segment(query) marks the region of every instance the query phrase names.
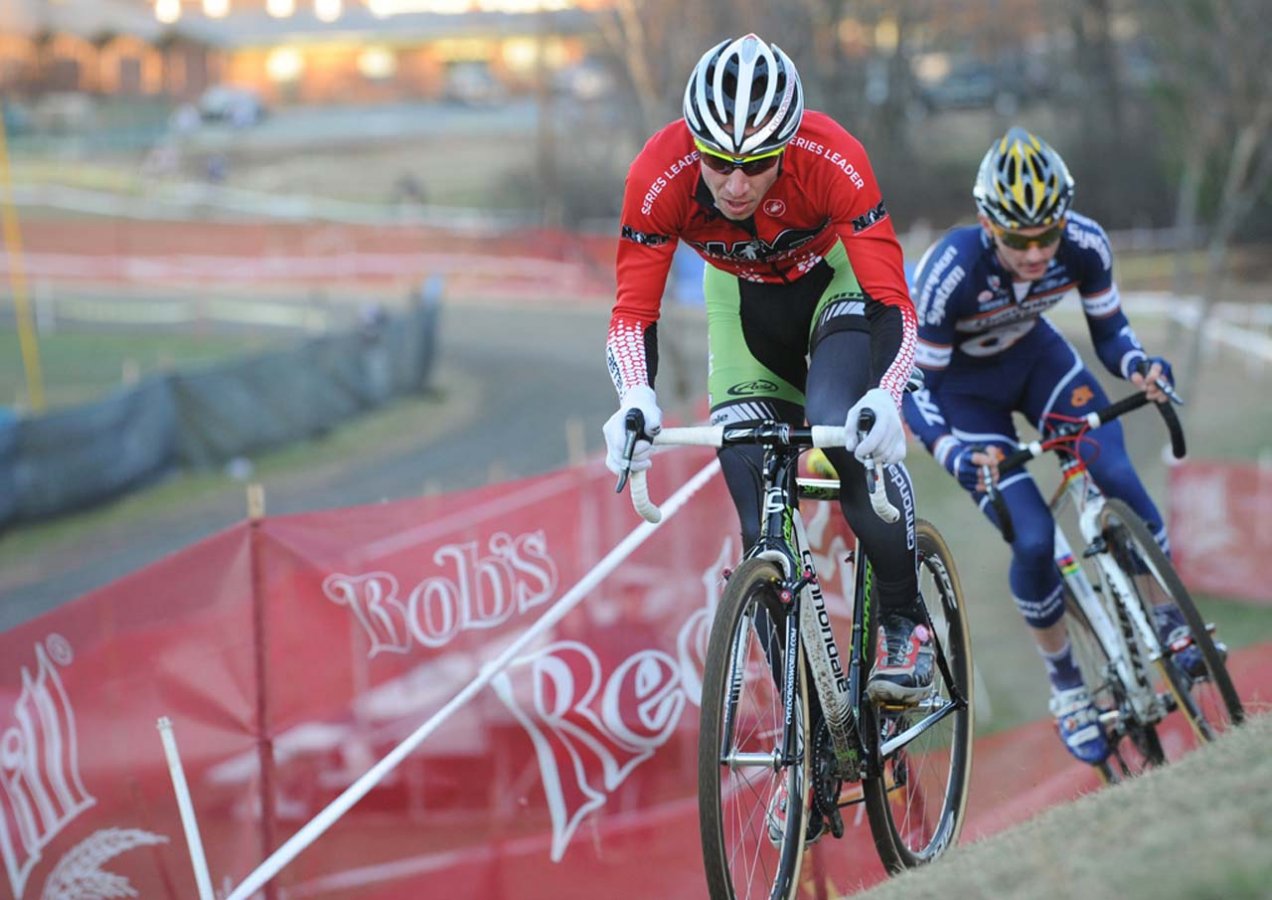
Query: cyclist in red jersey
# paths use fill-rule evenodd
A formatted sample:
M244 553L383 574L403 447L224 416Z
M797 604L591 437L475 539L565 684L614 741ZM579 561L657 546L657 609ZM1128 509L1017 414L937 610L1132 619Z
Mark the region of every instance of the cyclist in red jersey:
M604 426L610 469L621 472L626 411L640 409L652 435L662 426L655 390L659 308L677 240L687 243L707 261L704 282L708 327L708 387L712 424L769 420L848 427L848 446L825 451L841 476L843 512L873 562L882 612L879 651L867 689L872 699L914 704L930 689L933 655L916 581L914 507L910 478L903 464L906 441L898 407L914 363L916 315L906 286L901 249L862 144L825 114L805 109L797 68L782 50L752 34L720 43L705 53L688 79L682 117L655 133L633 162L627 176L617 257L617 294L607 338L608 366L620 398L619 409ZM754 544L760 529L759 447L728 447L719 451L723 472L741 521L744 546ZM887 525L870 508L861 461L873 457L886 465L889 498L905 515ZM637 471L650 467L652 446L640 440L630 468ZM867 407L876 412L876 424L862 439L856 438L859 413Z

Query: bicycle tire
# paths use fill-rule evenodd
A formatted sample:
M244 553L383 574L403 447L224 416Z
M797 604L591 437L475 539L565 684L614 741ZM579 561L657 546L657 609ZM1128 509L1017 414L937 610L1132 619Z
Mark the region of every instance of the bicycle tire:
M1225 660L1215 645L1209 629L1170 560L1162 550L1141 518L1125 502L1109 498L1101 512L1099 524L1107 546L1114 560L1131 582L1148 621L1152 623L1151 604L1157 595L1177 605L1191 631L1193 643L1200 652L1205 668L1204 676L1192 679L1173 662L1174 653L1165 647L1157 663L1180 711L1187 718L1198 741L1202 743L1211 741L1222 732L1244 720L1244 709L1226 666Z
M713 620L704 666L698 760L698 798L700 831L705 872L711 900L788 900L797 894L809 811L809 699L801 642L794 668L784 666L784 623L790 608L779 599L779 571L771 561L754 559L742 562L729 578ZM740 753L772 755L779 751L786 720L780 680L788 670L796 676L797 762L792 765L732 765L725 761ZM771 809L781 789L786 791L785 817L773 817ZM778 822L776 843L770 836L770 819ZM763 632L777 635L776 641L768 640Z
M971 645L962 590L951 550L935 527L924 520L917 521L920 586L935 631L934 649L937 655L934 677L938 697L948 701L957 694L965 702L929 730L881 760L876 773L863 781L863 793L876 850L890 874L933 861L957 842L965 816L972 761L973 723L973 675ZM869 731L880 743L917 722L926 712L872 707L868 717ZM929 802L933 793L940 793L939 803Z
M1165 762L1165 755L1154 722L1140 722L1134 714L1129 699L1130 693L1121 676L1110 664L1110 654L1068 586L1062 582L1066 606L1065 620L1073 656L1094 703L1104 713L1116 713L1114 724L1106 729L1111 745L1110 757L1094 766L1105 783L1117 783ZM1119 640L1122 646L1113 649L1115 654L1129 656L1124 640Z

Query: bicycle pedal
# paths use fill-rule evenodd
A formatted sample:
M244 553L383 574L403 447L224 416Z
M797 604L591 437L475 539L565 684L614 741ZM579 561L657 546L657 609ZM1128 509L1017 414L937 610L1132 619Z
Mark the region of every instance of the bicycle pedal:
M1109 727L1116 727L1121 718L1121 711L1118 709L1110 709L1100 713L1098 719L1101 725Z
M826 817L830 830L831 834L834 838L839 839L843 837L845 831L845 827L842 816L837 808L833 812L833 813Z

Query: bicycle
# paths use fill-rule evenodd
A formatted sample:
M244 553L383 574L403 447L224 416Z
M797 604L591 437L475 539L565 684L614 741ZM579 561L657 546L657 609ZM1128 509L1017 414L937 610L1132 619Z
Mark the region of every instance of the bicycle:
M1151 402L1146 393L1138 392L1078 419L1061 421L1045 440L1028 442L998 461L998 480L1045 452L1058 455L1062 480L1049 504L1055 523L1055 554L1065 596L1067 624L1075 656L1112 748L1110 756L1096 767L1104 781L1118 781L1168 761L1157 726L1176 708L1186 717L1199 743L1213 740L1218 733L1243 721L1244 710L1226 667L1225 654L1216 643L1214 625L1205 622L1171 562L1141 518L1125 502L1104 496L1076 449L1091 431ZM1174 602L1182 613L1190 634L1164 647L1154 626L1153 607ZM1010 514L988 471L981 473L1005 540L1015 539ZM1170 404L1155 404L1165 420L1175 458L1182 458L1186 449L1182 427ZM1071 503L1082 552L1074 553L1060 524L1061 513ZM1190 676L1176 661L1176 656L1195 645L1203 662L1203 671ZM1174 402L1180 402L1167 383L1159 381Z
M800 454L811 447L844 446L845 428L817 426L800 428L770 421L756 425L665 428L654 438L655 445L763 445L763 533L727 578L709 636L702 685L698 803L703 856L711 898L795 897L806 837L844 836L843 808L864 802L877 852L890 873L933 860L957 840L964 818L972 754L972 661L960 584L949 547L930 522L916 522L920 583L933 636L936 666L932 692L913 708L877 707L865 698L864 687L877 641L870 560L856 547L845 561L852 564L852 632L847 654L842 653L833 630L799 507L799 499L832 500L838 498L839 480L796 477ZM901 515L885 495L883 466L866 466L874 511L891 522ZM643 471L631 474L633 504L648 521L659 521L659 508L650 501ZM644 424L635 411L628 416L627 459ZM860 784L860 791L843 791L849 783Z

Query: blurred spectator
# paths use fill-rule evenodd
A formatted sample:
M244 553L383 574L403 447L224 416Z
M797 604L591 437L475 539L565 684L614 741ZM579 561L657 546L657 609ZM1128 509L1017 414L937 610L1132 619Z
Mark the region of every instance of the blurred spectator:
M410 172L402 172L394 182L391 200L394 204L405 205L424 205L427 201L427 191L424 185L417 176Z
M224 153L213 153L207 157L205 165L205 178L211 184L218 185L223 184L228 175L229 165L228 159Z

